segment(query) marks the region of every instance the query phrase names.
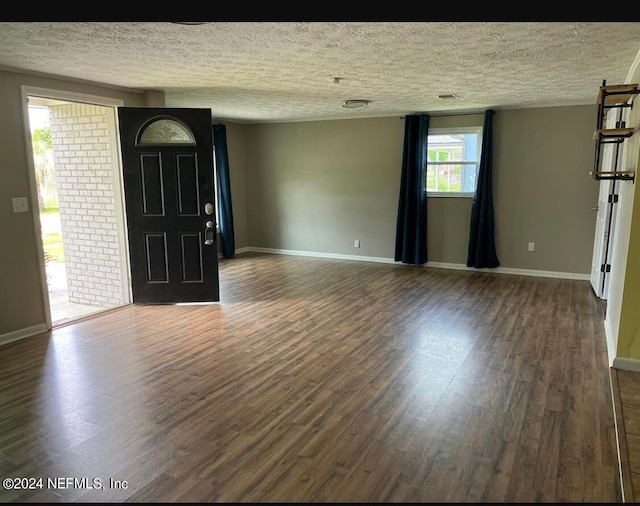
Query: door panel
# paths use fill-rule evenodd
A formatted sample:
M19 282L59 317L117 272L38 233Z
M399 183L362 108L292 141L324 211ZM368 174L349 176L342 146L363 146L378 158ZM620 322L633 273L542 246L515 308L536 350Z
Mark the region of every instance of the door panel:
M119 108L118 112L122 154L125 198L130 255L133 303L214 302L219 301L218 264L214 217L205 214L205 204L211 204L215 210L215 186L213 166L213 139L211 115L209 109Z
M608 243L607 224L609 216L610 206L608 202L608 196L610 192L610 180L601 180L599 184L599 196L596 209L596 222L590 281L595 294L599 297L603 296L605 273L601 270L601 266L606 263L606 248Z

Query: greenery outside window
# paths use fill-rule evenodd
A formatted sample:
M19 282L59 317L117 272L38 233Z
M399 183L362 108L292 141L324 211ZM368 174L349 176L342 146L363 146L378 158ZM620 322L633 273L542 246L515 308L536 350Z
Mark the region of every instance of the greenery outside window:
M425 189L428 196L445 197L473 197L475 192L482 145L482 127L466 127L462 128L430 129L428 136L428 151Z

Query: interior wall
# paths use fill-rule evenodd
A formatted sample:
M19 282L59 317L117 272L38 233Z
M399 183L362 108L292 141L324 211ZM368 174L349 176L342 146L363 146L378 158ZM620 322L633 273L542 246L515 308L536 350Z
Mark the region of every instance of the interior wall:
M593 170L595 147L593 139L597 110L595 105L506 110L497 112L494 121L494 187L496 222L496 246L501 266L524 269L590 274L594 239L599 185L588 173ZM528 252L528 242L535 242L535 252Z
M236 250L249 246L247 235L247 202L246 181L245 158L245 125L226 121L221 121L226 127L227 144L232 202L232 207L234 227L234 238Z
M249 244L254 247L389 258L393 256L400 166L402 161L403 121L398 117L385 118L247 125L246 145L247 149L246 162ZM360 240L360 248L353 247L356 239Z
M158 99L141 93L27 74L23 74L0 70L0 106L3 112L0 116L0 129L3 133L0 138L0 228L4 236L4 247L0 249L0 336L41 325L45 322L44 305L42 293L33 206L38 204L31 202L29 180L28 149L25 132L27 118L23 118L22 85L91 95L123 100L127 106L151 105ZM13 197L27 197L30 211L22 213L13 213L12 201Z
M396 219L404 130L404 122L398 117L352 120L250 125L246 127L246 161L249 245L256 247L333 254L345 254L392 259L394 255ZM494 118L494 190L496 225L496 246L502 267L588 275L590 271L596 216L592 208L597 204L598 186L588 174L593 167L594 144L592 139L596 109L595 105L497 111ZM430 262L465 264L472 198L428 198L428 257ZM483 118L483 114L430 118L430 127L482 125ZM535 252L528 252L528 242L535 242ZM360 240L361 248L354 248L354 239Z

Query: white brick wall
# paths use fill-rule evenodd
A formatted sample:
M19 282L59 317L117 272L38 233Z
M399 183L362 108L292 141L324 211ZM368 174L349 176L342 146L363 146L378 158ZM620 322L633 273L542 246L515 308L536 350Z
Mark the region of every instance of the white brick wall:
M110 307L123 304L122 282L117 224L117 220L113 167L109 145L107 108L84 104L69 104L50 107L50 123L54 147L56 179L63 239L69 301L102 307Z

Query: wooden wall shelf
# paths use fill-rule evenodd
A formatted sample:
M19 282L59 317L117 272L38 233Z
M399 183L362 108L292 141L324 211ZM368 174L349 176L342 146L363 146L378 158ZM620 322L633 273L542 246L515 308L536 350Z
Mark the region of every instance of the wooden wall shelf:
M592 138L597 141L599 140L612 139L622 139L630 137L634 135L637 129L631 128L617 128L615 129L596 129Z
M600 180L612 179L630 181L634 181L635 177L635 171L593 171L589 173L593 178L593 179Z
M607 85L604 79L598 93L596 103L598 107L598 114L596 128L593 135L593 139L596 143L595 152L594 170L590 173L591 177L597 180L608 180L635 181L635 171L600 170L603 163L602 156L603 146L607 144L616 144L614 154L613 162L609 162L614 166L609 169L615 169L620 162L619 156L620 145L628 138L633 136L639 130L635 128L627 128L625 118L627 113L633 106L633 102L640 92L638 84ZM611 109L617 109L615 128L604 128L607 116Z
M618 104L628 104L628 102L636 97L640 92L637 84L625 84L623 85L619 85L601 86L598 95L596 103L599 104L603 104L606 106L614 106Z

